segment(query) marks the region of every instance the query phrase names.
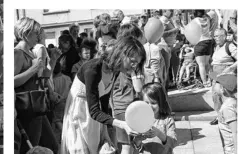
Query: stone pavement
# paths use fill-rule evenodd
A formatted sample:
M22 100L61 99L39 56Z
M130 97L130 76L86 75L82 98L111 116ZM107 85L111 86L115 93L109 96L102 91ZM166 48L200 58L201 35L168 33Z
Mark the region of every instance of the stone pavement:
M217 112L213 111L188 111L186 112L175 112L175 116L174 117L175 121L185 121L183 120L190 121L211 121L216 118L217 114Z
M217 125L211 125L210 126L209 121L192 121L188 120L190 121L175 121L177 137L178 141L178 145L174 148L174 154L224 154L222 146L221 138L220 137L218 127Z

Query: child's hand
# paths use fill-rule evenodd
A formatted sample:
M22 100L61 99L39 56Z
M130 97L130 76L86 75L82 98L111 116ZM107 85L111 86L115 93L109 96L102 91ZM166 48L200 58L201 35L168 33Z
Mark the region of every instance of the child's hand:
M51 48L53 49L49 49L51 53L51 59L56 60L59 58L62 53L60 49L56 48Z
M155 138L153 137L157 136L157 131L158 129L153 126L152 127L150 130L143 134L144 137L149 138Z

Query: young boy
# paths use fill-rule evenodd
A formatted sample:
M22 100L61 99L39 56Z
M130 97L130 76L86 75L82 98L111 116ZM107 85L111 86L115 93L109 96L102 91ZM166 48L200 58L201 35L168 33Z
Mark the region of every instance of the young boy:
M219 83L219 86L216 86L215 91L222 97L222 101L223 103L218 113L218 125L222 138L224 149L225 154L236 154L237 152L237 100L235 96L237 93L237 77L236 75L231 73L229 74L218 74L214 72L210 74L209 73L210 78L214 80Z

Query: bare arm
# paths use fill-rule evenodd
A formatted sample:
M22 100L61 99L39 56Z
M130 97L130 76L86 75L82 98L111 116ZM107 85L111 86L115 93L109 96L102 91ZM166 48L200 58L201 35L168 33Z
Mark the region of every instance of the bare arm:
M140 93L142 89L143 84L142 77L143 79L142 75L136 75L134 71L131 73L132 83L134 88L137 93Z
M129 127L125 121L122 121L117 119L113 119L112 126L114 126L125 130L129 136L130 135L134 136L138 135L138 133L134 131Z
M20 73L21 70L23 66L24 60L24 56L22 51L16 50L14 52L14 88L18 87L22 85L32 77L39 69L42 65L40 65L40 63L42 64L42 61L38 60L38 62L34 65L29 68L29 69L24 72Z

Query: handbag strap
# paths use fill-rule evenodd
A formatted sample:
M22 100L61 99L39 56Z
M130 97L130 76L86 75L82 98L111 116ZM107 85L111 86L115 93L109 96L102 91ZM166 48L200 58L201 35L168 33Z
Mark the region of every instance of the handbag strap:
M38 86L38 90L44 90L44 84L45 80L44 79L46 78L38 78L36 81L38 82L36 83Z

